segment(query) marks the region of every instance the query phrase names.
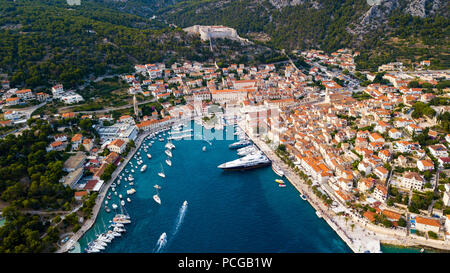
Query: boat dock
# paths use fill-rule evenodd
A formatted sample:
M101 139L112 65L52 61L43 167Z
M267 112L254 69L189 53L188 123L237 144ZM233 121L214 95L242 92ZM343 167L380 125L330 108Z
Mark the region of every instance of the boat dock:
M138 136L137 140L135 141L136 147L130 151L125 159L113 173L110 180L107 183L101 190L98 195L96 199L96 203L92 210L92 217L85 221L83 225L69 240L56 251L56 253L61 253L68 252L75 243L93 226L95 222L99 212L102 207L104 198L105 198L109 188L123 170L134 155L139 149L142 143L148 136L152 134L157 133L157 131L148 131ZM161 127L157 129L161 132ZM169 125L167 129L171 129Z

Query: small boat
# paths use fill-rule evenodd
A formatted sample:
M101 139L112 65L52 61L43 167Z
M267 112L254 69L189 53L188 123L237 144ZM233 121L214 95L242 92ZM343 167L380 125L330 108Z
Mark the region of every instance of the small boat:
M162 166L162 165L161 163L161 168L162 168L161 172L158 172L158 174L160 177L165 178L165 175L164 170Z
M206 151L206 146L203 146L202 149L203 152Z
M275 179L276 182L282 184L284 184L284 181L280 179Z
M134 173L134 169L132 169L131 172ZM137 166L136 165L136 167L137 167Z
M284 173L282 169L274 164L272 164L272 168L275 173L279 176L282 177L284 176Z
M109 200L111 199L111 195L109 194L107 197L108 201Z
M306 195L302 194L299 196L304 200L306 200L307 199Z
M165 154L170 157L172 157L172 154L170 150L165 150Z
M158 243L159 245L163 244L167 237L166 233L164 232L160 237L158 240Z
M117 196L117 192L113 192L115 193L113 194Z
M150 159L151 159L151 154L147 153L147 158Z
M165 161L167 165L172 166L172 163L170 159L166 159Z
M112 208L115 209L119 208L118 207L116 204L112 204Z
M155 194L153 197L154 201L159 204L161 205L161 201L158 195L159 194Z
M286 187L286 184L279 184L279 187Z
M159 185L155 185L154 188L158 189L162 189L161 188Z
M107 199L106 201L105 199L105 205L109 204L108 203Z
M121 200L121 205L124 206L125 205L125 201L123 200Z
M322 218L322 213L320 211L316 211L316 214L318 218Z
M105 211L108 213L111 211L106 205L105 207Z
M119 193L119 198L122 199L122 195L120 194Z
M130 195L135 193L137 191L133 188L132 188L128 190L127 189L127 194Z
M126 201L130 203L131 201L131 199L130 198L125 199L128 200Z
M143 172L147 169L147 165L143 165L140 171Z

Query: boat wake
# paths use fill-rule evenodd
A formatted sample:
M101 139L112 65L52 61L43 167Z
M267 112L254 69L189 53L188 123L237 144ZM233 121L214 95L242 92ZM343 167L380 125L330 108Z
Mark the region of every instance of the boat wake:
M157 242L157 243L153 252L155 253L159 253L164 248L167 243L167 236L165 232L163 233L162 233L160 237Z
M172 238L173 237L177 234L180 227L183 222L188 205L188 202L186 201L185 200L181 207L179 211L179 213L176 219L174 230L172 234Z

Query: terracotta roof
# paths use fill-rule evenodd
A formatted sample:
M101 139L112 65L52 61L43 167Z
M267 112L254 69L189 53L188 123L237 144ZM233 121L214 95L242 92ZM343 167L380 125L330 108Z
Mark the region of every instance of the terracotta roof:
M365 217L368 219L369 219L369 221L373 222L375 219L375 215L377 214L369 211L367 211L362 215Z
M384 215L388 218L391 219L395 219L393 220L397 221L401 218L401 214L397 213L393 211L387 210L383 210L382 213Z
M421 224L433 226L440 227L441 225L439 220L435 219L426 218L418 216L415 218L416 222Z

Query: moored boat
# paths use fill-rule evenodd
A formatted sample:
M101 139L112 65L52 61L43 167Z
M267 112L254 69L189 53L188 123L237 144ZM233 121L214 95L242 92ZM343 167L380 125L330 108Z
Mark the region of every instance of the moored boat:
M230 144L229 147L231 149L236 149L248 146L249 145L252 143L251 141L247 139L242 139L244 140L241 140L237 142Z
M284 173L282 169L278 166L274 164L272 164L272 168L273 170L278 176L283 177L284 175Z
M153 194L153 200L160 205L161 205L161 201L159 196L157 195L159 194L155 194L154 196Z
M271 164L271 162L262 152L258 152L258 153L248 155L244 157L228 162L219 165L218 168L220 168L226 170L241 170L257 168L263 167L267 166Z

